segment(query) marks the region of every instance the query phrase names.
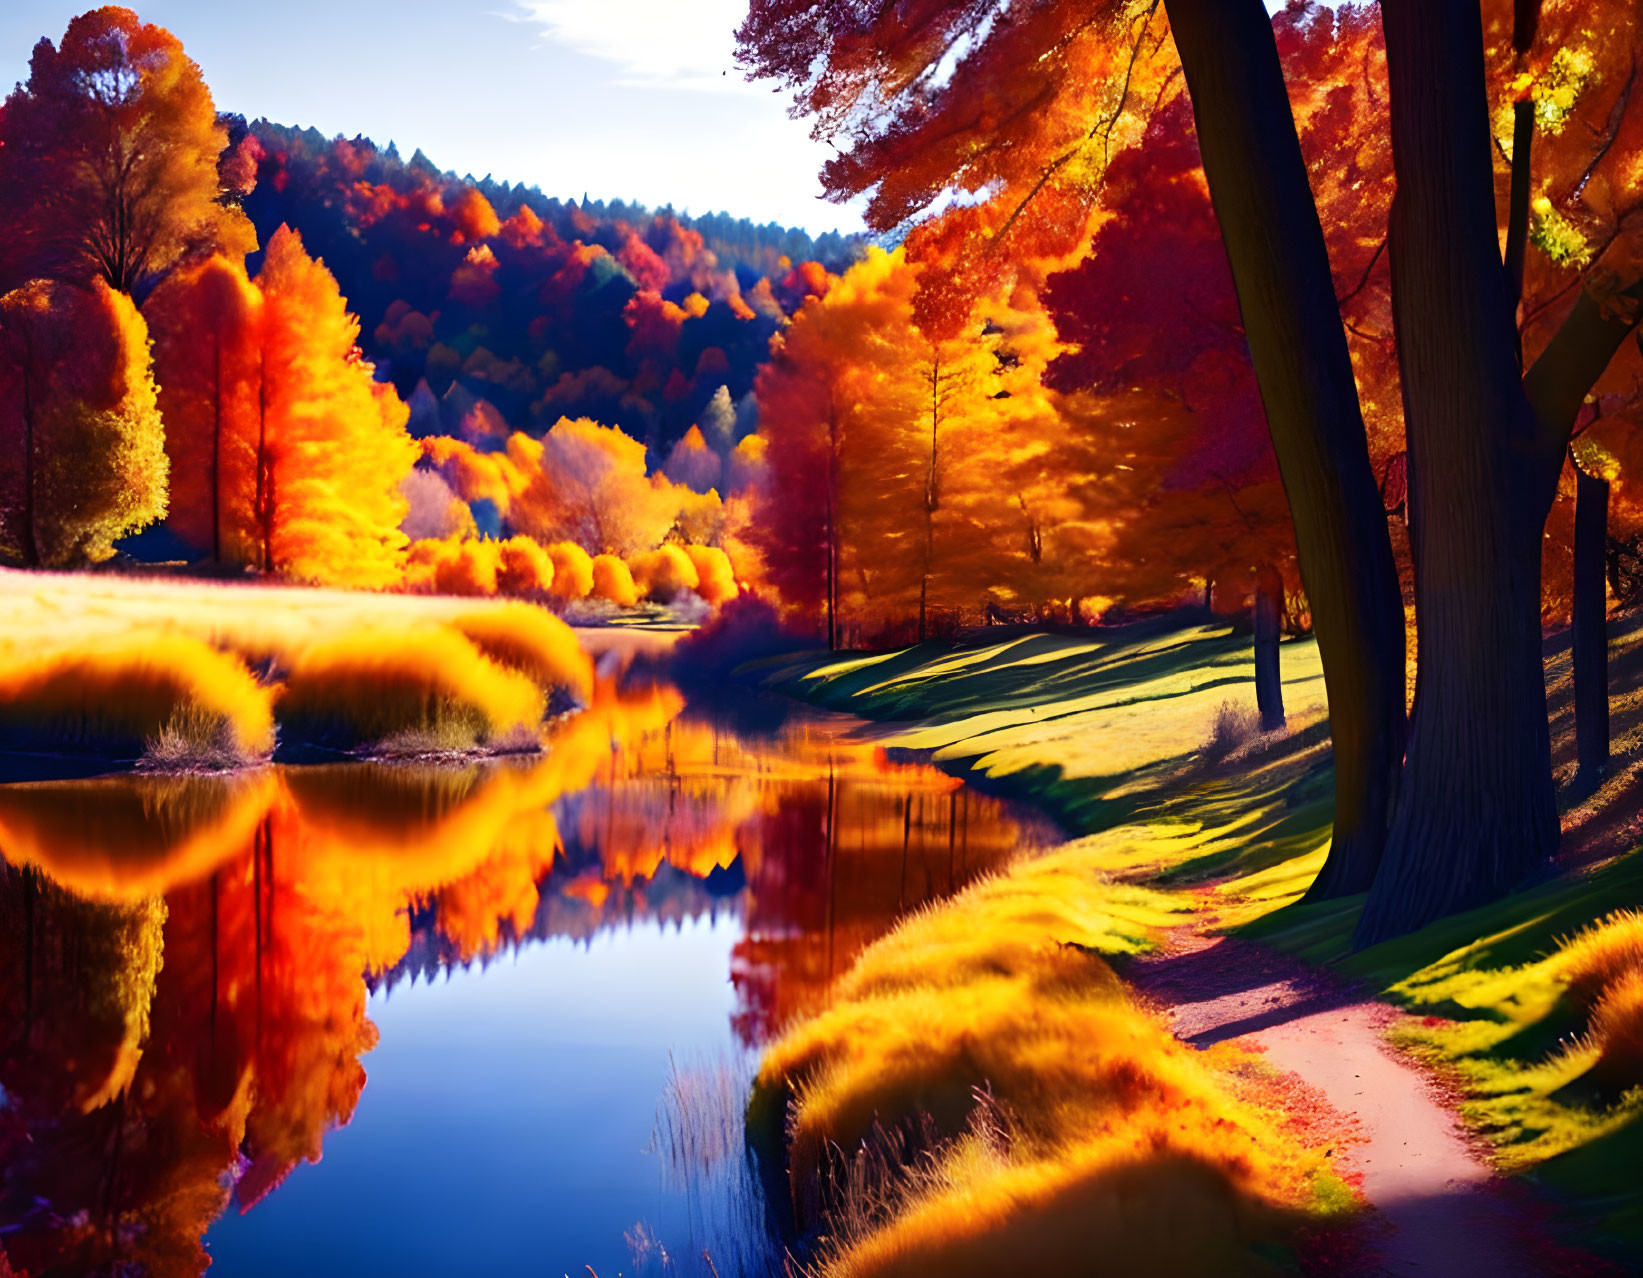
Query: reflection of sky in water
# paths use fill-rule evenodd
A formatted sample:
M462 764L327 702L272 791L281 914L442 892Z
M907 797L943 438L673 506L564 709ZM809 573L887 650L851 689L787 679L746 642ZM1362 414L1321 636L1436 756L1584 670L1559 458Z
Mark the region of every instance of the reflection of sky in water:
M374 995L368 1009L383 1038L365 1059L369 1094L350 1125L329 1136L321 1164L298 1168L279 1190L244 1217L230 1210L207 1236L215 1271L233 1275L412 1273L585 1274L589 1264L604 1278L634 1271L623 1237L642 1218L672 1254L699 1255L684 1194L669 1188L661 1157L649 1149L670 1063L727 1058L735 1052L730 1026L735 997L727 975L740 921L722 912L719 921L602 932L590 945L558 939L531 945L492 963ZM401 1222L397 1227L361 1229L360 1221Z

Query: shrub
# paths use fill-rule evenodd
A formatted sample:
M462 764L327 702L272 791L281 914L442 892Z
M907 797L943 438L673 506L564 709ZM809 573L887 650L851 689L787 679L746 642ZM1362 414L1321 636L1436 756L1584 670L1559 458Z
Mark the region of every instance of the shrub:
M593 681L592 662L569 625L538 607L522 603L510 603L454 618L449 624L472 643L488 659L530 677L544 691L565 690L584 706L592 701Z
M589 594L593 585L592 560L586 551L574 542L555 542L544 548L553 562L554 572L552 592L557 597L568 600L582 599Z
M731 562L725 551L716 547L691 545L684 548L698 577L697 592L708 604L718 606L738 596L738 588Z
M1256 710L1224 700L1218 708L1212 722L1210 735L1201 750L1206 759L1216 761L1224 759L1254 738L1260 732L1260 717Z
M609 554L601 554L592 559L592 594L620 607L627 608L635 606L639 598L639 593L629 568L619 557Z
M636 586L642 596L664 603L672 601L687 590L694 590L699 582L697 571L689 556L677 545L669 544L634 556L628 561Z
M497 544L498 563L496 581L498 591L505 594L526 597L544 597L550 592L555 576L554 560L542 547L528 537L516 536Z
M340 639L317 644L298 658L277 707L285 741L348 750L372 749L406 753L494 746L534 730L543 716L543 694L529 678L487 659L474 643L447 626L397 630L360 630Z
M0 741L17 750L73 750L116 759L146 756L159 766L235 766L267 757L274 746L270 692L259 685L240 659L189 636L169 633L137 634L100 639L15 665L0 675Z
M487 596L496 594L499 563L498 542L448 539L415 541L408 550L404 584L411 590L459 596Z

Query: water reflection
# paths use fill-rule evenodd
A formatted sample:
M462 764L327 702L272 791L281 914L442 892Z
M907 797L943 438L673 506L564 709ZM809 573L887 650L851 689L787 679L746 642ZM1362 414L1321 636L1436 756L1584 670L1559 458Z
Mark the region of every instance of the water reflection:
M603 689L594 707L563 725L546 757L462 768L353 764L210 778L123 777L0 787L0 1237L12 1265L33 1273L197 1274L207 1263L204 1235L227 1208L255 1209L369 1101L363 1059L379 1042L367 1005L372 995L417 999L419 981L545 941L619 947L634 927L702 920L737 929L729 959L735 1037L752 1048L814 1004L856 951L921 902L949 892L1015 852L1025 835L1005 812L930 767L895 765L843 720L805 716L754 740L686 707L673 688ZM662 1125L656 1150L676 1153L679 1188L694 1195L732 1150L723 1133ZM664 1085L674 1104L706 1086L720 1114L738 1115L740 1079L697 1071L635 1089L630 1108L648 1122ZM538 993L458 1032L496 1035L495 1053L516 1050L506 1030L523 1016L553 1016ZM633 1251L659 1253L668 1241L636 1226ZM630 1219L642 1222L654 1192L634 1184ZM595 993L621 1014L624 977ZM703 990L702 1013L724 1027L725 1009ZM396 1222L360 1219L352 1227L367 1235ZM469 1174L484 1178L483 1150L474 1149ZM594 1087L570 1073L556 1087Z

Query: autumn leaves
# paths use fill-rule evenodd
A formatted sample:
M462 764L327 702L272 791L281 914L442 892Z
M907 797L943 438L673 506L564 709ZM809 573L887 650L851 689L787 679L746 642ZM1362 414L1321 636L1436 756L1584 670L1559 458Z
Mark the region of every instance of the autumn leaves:
M377 383L355 344L358 327L328 270L305 252L297 234L282 228L269 244L257 279L221 255L178 272L158 287L147 305L156 331L155 362L175 483L174 530L195 546L207 547L213 561L342 585L381 587L397 584L405 539L398 529L408 506L395 481L409 473L417 453L404 428L409 413L390 387Z

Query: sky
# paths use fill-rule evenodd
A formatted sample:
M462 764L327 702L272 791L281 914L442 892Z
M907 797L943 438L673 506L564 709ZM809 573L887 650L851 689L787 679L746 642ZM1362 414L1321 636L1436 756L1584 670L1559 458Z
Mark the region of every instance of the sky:
M820 231L863 229L859 211L822 201L818 172L830 150L810 140L808 123L787 118L785 97L741 80L732 61L733 33L746 0L288 0L254 7L234 0L127 0L143 19L170 28L201 67L219 109L398 145L407 159L417 146L440 168L540 186L548 196L634 200L696 213L718 211ZM6 92L26 76L29 52L42 35L57 41L71 18L91 6L89 0L5 0L0 5L0 84Z
M808 123L787 118L785 96L741 79L732 61L733 35L746 0L289 0L253 7L240 0L136 0L141 18L170 28L201 67L220 109L397 145L406 157L418 146L440 168L538 186L549 196L636 200L695 213L718 211L819 231L863 229L859 208L823 202L817 175L830 150L810 139ZM56 40L89 0L6 0L0 7L0 85L7 91L26 76L29 51L42 35Z

